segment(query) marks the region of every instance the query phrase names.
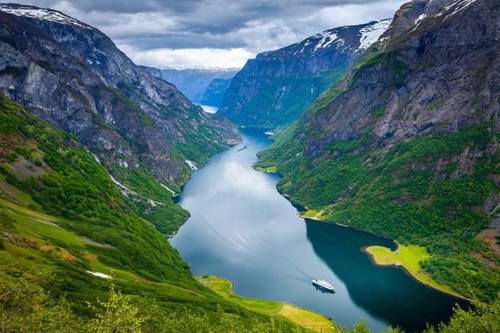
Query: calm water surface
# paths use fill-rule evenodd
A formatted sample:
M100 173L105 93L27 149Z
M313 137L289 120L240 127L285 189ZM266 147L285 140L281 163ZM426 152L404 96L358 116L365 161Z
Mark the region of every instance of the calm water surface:
M251 168L256 161L256 154L270 144L269 140L260 133L245 131L242 144L214 157L206 167L197 171L186 185L179 203L193 215L171 241L191 267L195 275L215 274L235 282L235 291L242 295L289 302L319 312L334 319L338 323L349 327L361 319L365 319L373 330L378 331L390 325L402 327L409 332L423 329L427 322L435 323L449 318L453 305L457 300L419 284L399 269L375 266L361 248L368 245L380 245L395 247L392 242L369 234L334 225L305 220L298 217L296 209L276 191L277 176L257 172ZM324 279L332 283L338 291L334 294L325 294L315 289L310 283L313 278Z

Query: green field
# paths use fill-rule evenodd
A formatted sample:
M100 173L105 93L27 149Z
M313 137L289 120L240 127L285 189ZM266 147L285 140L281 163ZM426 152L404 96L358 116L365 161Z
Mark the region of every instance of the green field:
M409 245L398 245L397 251L392 251L388 248L381 246L370 246L365 249L366 251L372 258L375 263L382 266L400 266L418 281L428 286L452 295L463 298L464 297L452 289L448 286L434 280L431 275L423 270L421 264L422 263L430 259L430 255L424 247Z
M225 299L193 278L187 265L170 245L159 230L168 231L171 224L155 224L156 218L163 217L176 226L188 216L182 209L154 213L154 207L175 207L169 192L153 182L147 170L141 169L129 177L126 183L130 190L139 193L134 197L122 195L104 167L97 162L92 155L71 136L60 131L25 111L15 103L0 95L0 296L0 323L2 331L11 332L227 332L306 332L306 329L282 317L271 316L245 307Z
M199 277L199 281L210 288L223 297L244 307L250 310L269 315L276 316L281 316L299 325L314 331L327 333L332 332L338 332L341 330L324 316L298 307L293 305L271 301L242 297L233 293L233 285L230 281L214 276Z

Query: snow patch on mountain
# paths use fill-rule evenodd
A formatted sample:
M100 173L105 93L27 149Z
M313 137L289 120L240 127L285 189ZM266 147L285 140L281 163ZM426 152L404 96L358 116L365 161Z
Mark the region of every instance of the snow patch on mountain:
M326 48L334 42L340 39L339 38L339 37L335 32L331 31L326 31L318 35L321 37L321 38L316 45L314 49L314 51L318 51L317 50L322 48Z
M386 19L379 21L365 27L360 30L360 45L358 49L363 51L365 50L379 39L380 36L386 31L390 24L392 20L390 19Z
M38 8L27 6L11 5L5 4L1 5L0 3L0 11L10 14L23 17L27 17L35 19L44 20L64 24L74 25L83 28L87 29L91 29L91 27L84 24L75 19L65 15L57 11L46 9Z
M458 0L445 7L445 10L448 10L453 9L453 12L449 15L453 15L464 9L476 1L477 0Z

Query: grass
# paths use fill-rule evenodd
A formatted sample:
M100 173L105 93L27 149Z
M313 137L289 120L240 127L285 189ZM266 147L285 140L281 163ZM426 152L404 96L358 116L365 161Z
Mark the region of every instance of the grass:
M275 166L259 167L256 166L255 169L260 172L269 173L277 173L278 171L278 166L274 165Z
M150 323L144 323L144 332L201 331L205 332L248 331L253 328L260 332L306 332L304 328L282 318L251 310L225 299L193 278L188 266L149 220L165 217L165 227L175 224L179 217L186 217L183 210L176 212L167 209L174 206L170 193L154 182L146 169L127 178L127 184L137 190L141 196L161 201L163 211L152 210L151 206L140 206L138 198L124 197L112 182L109 174L78 141L44 121L35 117L0 93L0 288L6 284L19 285L24 284L43 292L44 306L51 308L60 301L66 304L77 319L86 322L96 316L96 311L87 304L99 304L98 300L105 300L111 295L110 284L140 306L141 314L150 319ZM0 315L8 307L8 318L23 325L30 307L39 307L30 296L23 297L23 305L10 305L0 301ZM87 271L104 273L113 276L111 281L90 275ZM16 166L21 159L27 167L20 171ZM6 331L21 331L7 326ZM44 172L26 172L31 169Z
M322 210L312 209L308 209L308 210L301 212L300 215L301 217L316 220L321 221L324 217L323 218L324 211Z
M463 296L448 286L434 280L431 275L430 275L422 269L421 263L428 260L432 257L424 247L412 245L398 245L398 248L394 251L386 247L380 246L370 246L365 249L367 253L371 256L373 260L377 265L386 266L400 266L406 270L413 277L420 282L428 286L446 293L459 297L464 298Z
M495 144L497 138L489 122L463 129L456 133L443 133L403 140L384 150L370 140L368 134L350 140L336 141L324 145L326 150L325 157L312 160L303 154L305 149L301 140L302 134L307 128L293 127L280 136L270 148L259 155L258 167L277 165L282 178L278 184L279 191L287 195L295 205L308 208L305 217L346 225L395 240L402 244L410 244L425 247L432 257L421 263L421 268L438 282L462 293L467 297L488 301L494 300L500 290L500 277L496 271L484 265L470 254L477 253L494 261L500 259L476 236L491 223L491 214L480 208L499 190L493 179L498 172L499 155L491 152L488 147ZM471 161L468 172L460 172L457 160L468 151L484 152L480 157Z
M243 297L239 296L233 293L233 286L232 282L215 276L198 277L199 281L210 288L222 297L246 308L250 310L269 315L277 316L281 316L303 327L319 332L336 332L340 330L329 320L325 317L314 312L303 309L293 305L272 301Z

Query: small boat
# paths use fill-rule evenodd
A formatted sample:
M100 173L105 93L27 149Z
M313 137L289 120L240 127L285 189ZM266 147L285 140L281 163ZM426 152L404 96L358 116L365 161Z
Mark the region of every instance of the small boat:
M316 287L324 291L330 292L331 293L335 293L335 288L328 282L324 280L312 280L312 284Z

